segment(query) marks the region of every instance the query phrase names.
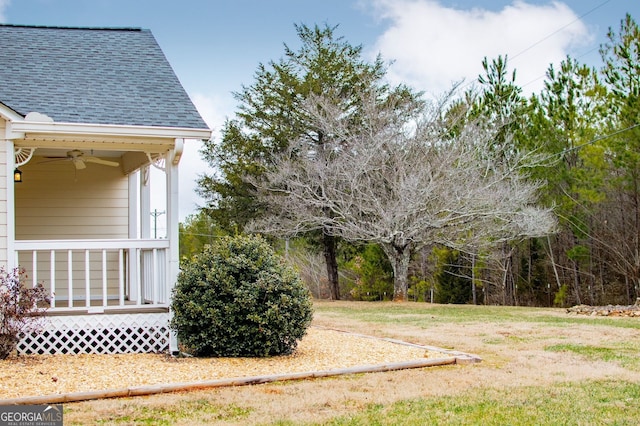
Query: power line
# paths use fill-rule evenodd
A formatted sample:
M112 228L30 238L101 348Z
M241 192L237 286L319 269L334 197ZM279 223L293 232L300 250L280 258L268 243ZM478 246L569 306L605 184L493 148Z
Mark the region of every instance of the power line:
M524 84L520 85L520 87L525 87L541 79L541 78L545 78L547 74L546 75L546 71L544 74L540 75L537 77ZM586 56L592 52L599 49L598 47L595 47L574 58L576 60L577 60L585 56Z
M223 236L211 234L205 234L188 232L180 231L179 233L183 235L197 236L208 237L216 238L220 238Z
M615 132L605 135L594 138L594 139L574 147L568 148L562 151L562 153L570 152L570 151L582 148L583 147L614 136L640 126L640 122L623 129L615 131Z
M544 41L550 38L561 31L579 21L583 18L611 1L612 0L607 0L602 3L588 11L583 14L574 20L551 33L534 43L518 53L511 57L512 60L523 54Z
M577 22L595 11L610 2L612 0L605 0L605 1L594 7L581 15L575 19L535 42L513 56L505 55L505 58L508 58L510 62L515 60L515 59L531 49ZM520 85L521 88L529 85L537 81L546 76L546 71L545 73L531 80L524 84ZM576 57L575 59L579 59L589 54L598 49L598 47L594 47ZM463 86L462 89L469 87L478 80L474 79Z
M599 136L582 144L572 147L566 148L559 152L554 154L550 154L540 162L545 163L555 157L561 157L567 153L576 150L603 140L617 135L628 131L640 126L640 122L635 124L627 127L613 132L605 135Z

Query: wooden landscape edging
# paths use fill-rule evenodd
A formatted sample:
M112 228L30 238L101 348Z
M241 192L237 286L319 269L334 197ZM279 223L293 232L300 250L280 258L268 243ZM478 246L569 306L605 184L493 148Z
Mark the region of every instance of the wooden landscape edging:
M386 364L367 365L338 369L279 374L262 376L239 377L235 378L138 386L114 389L23 397L7 399L0 399L0 405L56 404L99 399L141 396L165 393L206 389L213 388L262 384L283 381L292 381L336 376L341 375L383 372L438 366L481 362L481 358L475 355L429 346L415 344L393 339L371 336L328 328L315 326L317 327L354 335L365 338L387 341L391 343L405 345L443 354L443 358L429 358Z
M140 386L125 388L49 395L13 398L0 400L0 405L54 404L83 401L97 399L140 396L182 391L188 391L212 388L261 384L282 381L288 381L328 377L340 375L393 371L407 369L456 364L458 359L454 357L436 358L388 364L358 366L350 368L294 373L212 380Z

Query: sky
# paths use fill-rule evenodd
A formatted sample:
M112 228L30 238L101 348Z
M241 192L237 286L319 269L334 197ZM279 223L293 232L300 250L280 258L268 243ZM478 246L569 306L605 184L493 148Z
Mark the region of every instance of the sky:
M213 140L220 140L220 130L226 118L232 118L238 106L232 94L253 83L258 65L282 59L285 43L293 48L299 45L294 24L338 26L335 33L353 45L363 45L364 59L372 61L379 53L389 65L388 77L391 83L405 83L428 94L437 96L461 80L470 85L482 71L482 58L508 54L510 67L517 70L517 83L529 94L542 88L545 72L551 63L557 64L568 55L586 64L600 67L599 46L605 42L608 29L619 31L621 21L627 12L640 23L640 0L514 0L198 0L0 0L0 23L34 25L96 27L137 27L151 30L192 100L213 132ZM195 193L197 176L213 171L199 156L199 141L188 141L180 165L180 220L195 212L204 203Z

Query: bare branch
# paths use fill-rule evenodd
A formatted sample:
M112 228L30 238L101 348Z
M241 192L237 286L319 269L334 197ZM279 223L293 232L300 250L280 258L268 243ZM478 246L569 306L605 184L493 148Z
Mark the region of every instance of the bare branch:
M276 215L252 224L253 229L278 235L290 235L313 229L321 229L349 240L380 243L394 265L425 244L437 243L453 247L479 247L519 238L545 235L555 230L555 219L550 210L535 207L537 191L541 183L529 180L525 172L537 158L533 154L517 151L510 142L496 143L496 130L473 122L462 122L460 117L444 119L449 97L428 105L391 98L379 99L374 92L361 95L362 108L357 111L344 111L339 101L329 96L310 97L303 106L306 114L322 134L322 145L308 146L305 141L293 141L288 151L277 159L277 168L268 173L265 181L254 183L262 200L277 209ZM399 271L394 267L397 281Z

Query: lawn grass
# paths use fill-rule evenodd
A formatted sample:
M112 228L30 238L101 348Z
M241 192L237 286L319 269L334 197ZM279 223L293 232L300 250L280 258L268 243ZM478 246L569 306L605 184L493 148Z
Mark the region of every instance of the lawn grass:
M472 390L460 395L444 397L431 397L397 402L388 406L374 405L368 407L365 411L349 416L336 418L322 424L331 425L448 425L595 425L605 424L626 425L637 425L640 420L640 385L616 381L590 381L577 384L573 383L563 383L542 387L520 387L516 389L489 389Z
M122 405L118 413L113 414L106 418L93 419L95 425L152 425L156 426L165 425L172 425L178 422L190 424L209 424L214 422L229 421L238 422L247 417L251 410L247 408L234 405L213 404L205 399L194 399L164 406L150 406L137 404L135 400ZM84 423L64 422L70 425L80 425Z
M327 313L345 318L378 324L403 324L427 327L440 323L473 323L490 322L494 323L523 322L557 325L569 325L574 324L599 326L599 325L625 328L640 329L640 321L636 318L617 318L595 317L576 315L558 315L558 313L565 313L565 309L471 305L434 305L423 303L374 303L370 306L366 304L358 304L354 306L342 306L324 302L315 304L315 311Z
M303 423L284 420L268 421L260 424L273 426L314 425L357 426L394 425L412 426L435 425L598 425L604 424L619 425L637 425L640 420L640 385L622 381L589 381L578 383L559 383L551 386L537 387L519 387L510 389L478 388L455 396L431 397L400 401L389 405L371 404L355 414L337 417L321 423ZM131 403L123 407L123 412L98 421L94 424L171 425L178 421L184 424L210 424L224 422L240 425L249 413L248 409L232 405L224 406L205 400L197 400L164 407L146 407Z
M606 346L600 346L581 344L559 344L546 346L545 350L553 352L567 352L579 355L591 360L597 360L607 362L615 362L625 368L636 371L640 371L640 342L636 341L628 342L615 342Z
M215 399L198 397L177 403L162 405L146 405L133 398L108 417L97 420L96 424L121 424L152 425L197 424L328 425L594 425L640 425L640 384L626 375L619 379L582 380L560 375L558 380L532 386L511 384L501 389L490 382L479 382L448 396L425 394L420 397L385 403L364 403L347 410L348 414L337 414L320 423L293 422L285 415L260 418L260 422L250 421L260 408L247 403L222 404ZM446 324L459 324L461 328L473 324L535 324L530 334L488 334L484 340L474 327L486 353L492 353L493 362L484 362L473 368L500 369L505 366L495 360L502 347L518 348L522 345L555 354L567 354L567 362L572 364L571 356L622 367L637 379L640 368L640 339L628 339L640 329L640 318L610 318L569 315L562 309L457 305L433 305L421 303L341 303L321 302L315 304L315 311L337 327L355 321L386 330L426 329ZM566 326L602 328L602 336L610 336L597 342L573 340L555 334L557 330ZM350 378L332 378L337 384L342 380L358 380L351 375ZM452 379L464 372L451 370ZM544 365L540 365L540 374L544 374ZM615 331L610 327L628 329ZM65 407L65 413L74 407Z

